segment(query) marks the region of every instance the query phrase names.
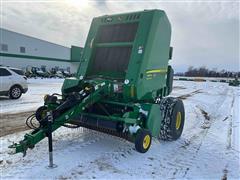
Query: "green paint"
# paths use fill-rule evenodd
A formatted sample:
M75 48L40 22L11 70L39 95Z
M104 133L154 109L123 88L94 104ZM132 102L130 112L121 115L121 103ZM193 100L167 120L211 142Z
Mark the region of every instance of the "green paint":
M0 53L0 56L5 57L21 58L35 60L43 60L52 61L67 62L74 62L76 61L72 61L65 59L60 59L54 58L44 57L36 56L24 55L14 54L4 53Z
M147 122L147 126L146 128L151 130L152 136L157 137L158 137L160 129L161 122L162 118L159 105L157 104L148 104L149 107L150 105L150 109L147 111L149 112Z
M81 103L76 105L69 110L68 110L59 117L55 119L52 127L52 131L54 131L60 127L65 123L69 121L77 115L78 115L83 112L84 107L85 107L90 104L97 102L101 99L103 98L102 93L106 92L108 87L108 84L105 84L105 86L103 86L92 94L91 97L87 99ZM11 148L15 149L15 153L19 153L21 152L25 154L28 148L32 148L36 144L46 137L47 127L43 127L45 128L42 128L27 134L25 134L24 138L25 139L18 144L16 144L10 145L9 148ZM68 118L65 117L67 116Z
M75 46L71 46L71 62L80 62L80 61L82 54L83 48Z
M93 19L83 53L81 64L78 71L78 76L88 76L92 71L93 59L95 56L96 49L100 47L132 47L132 49L128 66L128 71L123 73L110 72L99 72L95 75L107 78L109 77L123 80L128 79L130 82L123 88L123 96L126 102L130 99L135 100L149 100L157 97L152 96L158 91L166 89L166 77L167 71L163 71L160 73L151 77L147 77L146 71L153 69L167 69L168 65L170 47L171 27L168 19L164 11L158 10L148 10L146 11L109 16L103 16ZM138 22L138 29L133 42L122 42L100 43L96 42L98 30L102 25L123 24L133 23L134 22ZM142 51L138 50L142 47Z
M134 127L145 129L149 130L156 138L159 134L162 118L159 105L155 103L155 98L168 95L172 80L168 77L170 73L168 65L170 47L171 27L165 12L160 10L150 10L146 11L108 16L103 16L93 19L84 49L81 57L79 49L72 47L72 54L71 59L76 60L82 59L78 70L77 77L65 79L62 88L62 92L63 96L60 102L66 102L67 97L72 97L78 101L70 110L66 110L58 117L54 121L53 131L65 123L70 122L81 115L89 116L98 122L104 119L107 121L118 122L115 127L117 132L122 133L124 127L124 132L133 139L138 131L134 131ZM128 67L122 71L122 69L112 72L110 65L107 69L101 68L98 72L90 76L94 69L93 60L96 55L96 50L101 47L127 47L131 47L129 63L124 65ZM101 26L116 24L126 24L137 21L138 25L135 37L131 42L118 42L98 43L98 31ZM25 136L25 139L19 143L9 147L16 148L17 152L25 152L27 148L30 148L45 137L46 127ZM118 51L116 56L106 51L103 56L100 63L106 59L110 61L109 63L120 65L116 58L121 56L122 51ZM116 30L119 26L113 26L117 27L111 35L119 36L119 31ZM58 108L52 109L48 105L48 110L57 110ZM123 59L127 57L126 53ZM118 38L113 37L114 40ZM58 107L60 105L55 103Z

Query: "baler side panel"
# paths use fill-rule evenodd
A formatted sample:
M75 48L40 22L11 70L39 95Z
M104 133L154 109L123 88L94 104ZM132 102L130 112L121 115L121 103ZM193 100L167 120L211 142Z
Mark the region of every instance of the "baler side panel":
M134 44L133 46L131 59L129 63L128 69L129 69L126 75L125 79L131 80L130 81L130 83L124 86L124 96L125 100L133 99L134 101L137 97L136 88L138 87L137 84L139 78L142 79L144 74L140 71L141 65L142 64L145 52L145 47L148 39L148 35L150 32L151 22L153 15L153 13L146 12L142 12L141 15L139 22L139 26Z
M161 89L166 87L166 77L169 58L170 41L171 35L171 26L165 13L161 11L156 11L153 18L148 40L145 48L145 52L142 65L141 66L141 71L144 75L142 79L139 78L137 86L138 86L137 90L137 94L139 99L150 99L156 94L157 90Z
M145 128L150 130L150 131L152 135L152 136L157 137L158 137L160 130L162 117L161 113L159 109L159 105L157 104L148 104L144 106L150 106L149 110L147 111L149 112L148 115L146 126Z

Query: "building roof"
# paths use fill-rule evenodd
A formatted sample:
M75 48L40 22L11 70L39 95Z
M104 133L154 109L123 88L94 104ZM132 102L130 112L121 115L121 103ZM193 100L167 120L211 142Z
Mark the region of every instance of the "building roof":
M0 31L3 31L1 30L6 31L13 33L23 36L34 39L44 42L59 46L67 48L71 48L66 46L61 45L51 42L37 38L29 35L27 35L17 32L7 29L3 28L0 28Z

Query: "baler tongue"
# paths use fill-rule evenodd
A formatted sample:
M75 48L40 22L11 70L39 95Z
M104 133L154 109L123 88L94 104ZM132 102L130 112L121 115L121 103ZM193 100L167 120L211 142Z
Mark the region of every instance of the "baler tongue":
M23 158L26 154L26 152L28 148L26 142L27 144L27 141L23 141L25 140L21 141L17 144L18 143L14 143L7 148L10 148L9 152L7 153L11 155L18 153L21 153L19 152L23 153Z
M62 126L74 117L78 115L82 112L85 108L90 106L101 99L105 96L108 88L109 88L108 83L103 82L96 86L85 86L79 93L69 96L66 100L62 101L60 105L53 110L48 111L46 115L43 119L39 120L40 126L30 133L25 134L24 139L18 143L15 143L9 146L10 150L9 154L23 153L24 157L28 148L33 149L36 144L46 137L52 136L50 134L57 129ZM48 94L48 100L56 96L49 96ZM37 110L35 114L39 113ZM97 87L96 89L93 87ZM46 106L41 106L44 107Z

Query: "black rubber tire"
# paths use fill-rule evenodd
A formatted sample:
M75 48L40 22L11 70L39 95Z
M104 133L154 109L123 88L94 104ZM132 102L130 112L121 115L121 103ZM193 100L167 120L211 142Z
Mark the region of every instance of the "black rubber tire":
M46 106L42 106L40 107L36 110L36 111L35 115L37 120L40 121L44 118L45 118L46 114L47 107Z
M135 147L136 151L141 152L139 153L143 153L147 152L151 145L152 137L151 133L150 132L150 131L144 129L140 129L140 131L139 129L136 135L135 142ZM144 140L146 136L149 136L150 140L150 141L147 147L144 147Z
M181 136L183 130L185 118L185 114L184 105L181 99L170 97L166 97L168 98L163 98L160 102L160 109L162 116L161 126L160 130L159 137L161 140L169 141L176 140ZM180 124L181 125L177 126L177 117L179 113L179 111L181 117Z
M20 98L22 94L22 90L21 87L14 85L16 86L11 87L11 89L9 91L9 97L12 99L19 99Z

